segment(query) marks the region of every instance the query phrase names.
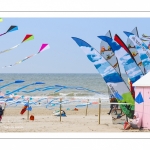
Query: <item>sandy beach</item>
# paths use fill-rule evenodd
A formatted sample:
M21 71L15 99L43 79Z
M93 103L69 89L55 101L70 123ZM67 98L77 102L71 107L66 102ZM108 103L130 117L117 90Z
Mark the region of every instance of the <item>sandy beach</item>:
M88 110L87 117L85 114L85 108L81 108L80 107L78 111L69 110L65 110L67 117L62 117L60 123L60 118L52 115L54 110L49 110L45 108L33 108L33 111L30 112L30 115L33 114L35 118L35 121L27 120L27 112L26 112L22 115L20 115L20 112L21 108L7 108L5 111L2 121L2 123L0 123L0 132L54 132L105 132L136 132L134 131L139 132L139 130L134 130L124 131L123 129L123 125L119 124L112 124L111 114L110 116L106 113L110 110L102 107L101 112L101 116L100 123L99 125L98 118L98 109L96 108L89 108Z

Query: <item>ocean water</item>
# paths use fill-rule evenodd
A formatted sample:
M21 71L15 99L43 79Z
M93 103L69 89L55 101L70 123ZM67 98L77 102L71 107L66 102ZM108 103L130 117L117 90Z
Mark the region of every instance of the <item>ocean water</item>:
M17 95L22 95L27 96L25 95L36 96L53 96L60 97L58 96L73 97L91 98L95 98L108 99L108 89L106 84L100 74L46 74L42 73L44 74L0 74L0 79L2 79L5 81L0 82L0 87L9 83L13 82L17 80L23 80L26 82L20 83L16 83L0 89L3 93L10 92L29 84L31 84L37 82L43 82L46 84L41 84L31 85L27 87L19 91L21 92L17 92L16 91ZM88 90L67 89L63 89L57 92L56 93L54 89L43 91L37 91L29 93L22 92L25 91L29 91L38 88L43 88L49 86L55 86L53 85L73 86L86 88L97 92L86 91ZM127 77L125 74L121 74L126 83L127 81Z

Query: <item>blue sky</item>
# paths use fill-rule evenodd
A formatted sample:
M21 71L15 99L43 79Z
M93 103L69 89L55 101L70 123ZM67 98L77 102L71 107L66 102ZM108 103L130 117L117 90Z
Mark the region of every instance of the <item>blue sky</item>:
M84 40L98 50L100 49L100 44L101 40L96 36L105 35L109 29L113 35L118 34L126 44L127 36L122 31L132 31L134 27L138 27L138 31L140 36L144 33L150 35L150 28L149 30L150 18L87 18L3 18L3 22L0 23L0 34L6 32L8 28L12 25L17 25L19 30L7 34L0 37L0 51L10 48L20 43L23 39L26 34L34 34L34 40L26 42L22 44L17 48L9 52L4 53L0 55L0 73L98 73L96 69L92 63L88 60L86 56L83 52L78 46L71 38L72 36L80 38ZM3 65L4 66L10 65L32 54L37 53L42 43L48 43L51 48L38 55L20 64L10 68L6 68L2 69Z

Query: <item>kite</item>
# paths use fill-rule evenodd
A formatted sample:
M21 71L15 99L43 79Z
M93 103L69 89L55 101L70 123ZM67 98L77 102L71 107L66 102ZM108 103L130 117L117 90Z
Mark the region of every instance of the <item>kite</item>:
M16 26L10 26L9 28L5 33L1 34L0 35L1 36L7 34L7 33L12 32L18 30L18 27Z
M100 55L96 49L95 49L90 45L86 42L81 39L74 37L71 38L77 43L77 44L85 53L88 58L94 65L97 70L101 75L107 84L111 92L114 96L114 97L118 98L118 102L123 102L130 103L131 105L131 110L128 112L124 111L124 108L123 111L129 118L132 116L132 110L134 110L134 100L130 92L130 91L126 85L126 84L121 77L111 65Z
M138 52L141 59L144 67L145 67L146 72L147 74L150 70L150 53L147 45L138 37L132 33L124 31L124 32L129 39L130 37L130 39L133 43L135 47Z
M96 91L81 87L68 86L60 85L55 85L53 86L49 86L41 88L37 88L29 91L20 91L22 92L29 93L37 91L41 91L52 90L56 89L54 93L59 92L61 90L66 89L70 89L83 90L96 93L97 94L102 94Z
M1 89L8 86L16 83L21 83L25 81L22 80L17 80L14 82L12 82L2 86L0 88Z
M2 67L2 68L11 67L21 63L34 56L35 56L40 53L44 51L45 50L49 49L50 48L49 44L42 44L39 51L37 52L39 53L33 54L31 55L26 57L23 59L19 61L18 61L12 65Z
M0 98L3 100L0 100L1 103L6 103L10 105L16 104L16 106L19 104L27 104L27 100L32 100L32 97L27 97L29 96L25 97L20 95L14 95L16 94L12 95L6 96L7 95L1 92L0 93L1 97ZM35 104L36 106L36 102L29 102L29 104Z
M15 90L11 92L8 91L5 95L7 96L12 94L16 92L18 92L23 89L32 85L41 84L46 84L42 82L34 82L36 83L32 83L24 86Z
M24 42L31 40L35 39L34 38L34 36L32 35L27 34L21 43L14 46L6 50L0 51L0 55L1 54L5 52L7 52L16 48Z

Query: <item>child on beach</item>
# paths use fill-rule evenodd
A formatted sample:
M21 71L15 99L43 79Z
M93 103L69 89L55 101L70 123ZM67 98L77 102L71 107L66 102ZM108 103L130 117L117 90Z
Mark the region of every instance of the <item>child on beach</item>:
M132 127L134 129L140 129L141 127L141 118L140 118L138 113L135 113L133 119L129 122L128 123L126 127L125 126L125 130L131 129L129 128Z

